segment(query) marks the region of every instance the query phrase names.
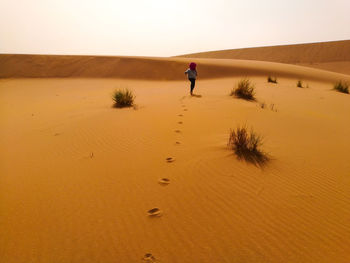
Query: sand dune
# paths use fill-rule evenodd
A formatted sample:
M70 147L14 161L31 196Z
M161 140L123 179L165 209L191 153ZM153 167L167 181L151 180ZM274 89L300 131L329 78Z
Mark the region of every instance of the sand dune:
M33 77L37 78L50 77L59 78L76 77L80 78L85 77L99 77L156 80L180 80L184 79L184 71L187 67L191 59L181 58L152 58L88 56L58 56L36 55L0 55L0 78L6 78ZM252 76L263 75L261 76L273 75L279 77L283 77L304 78L318 80L335 81L341 79L348 79L350 76L292 65L277 63L259 61L239 60L205 59L195 59L198 64L199 77L202 79L208 79L238 76Z
M350 259L348 248L350 244L349 162L349 95L334 92L328 83L309 81L309 89L296 88L294 79L281 78L278 85L268 84L265 77L253 77L252 81L256 84L258 101L276 105L277 112L260 108L259 104L232 98L227 94L240 77L199 81L196 90L203 98L187 96L188 83L184 81L145 81L114 79L0 79L1 128L0 135L1 185L0 233L1 259L5 262L145 262L140 258L150 252L158 262L327 262L347 263ZM240 161L226 148L229 129L243 123L250 125L265 138L264 149L274 157L264 170ZM111 92L119 86L127 86L136 93L138 109L112 109ZM161 217L150 218L146 211L157 206L163 213ZM170 183L164 186L158 183L159 178L170 178ZM174 162L166 162L167 157L175 158Z
M342 41L336 41L315 43L307 44L287 45L250 48L215 51L206 52L182 55L181 57L227 59L254 60L263 61L267 61L283 63L303 65L332 71L350 75L350 40L346 40Z
M194 97L189 96L189 84L183 73L191 58L154 58L75 56L0 55L0 262L12 263L25 262L87 262L144 262L191 263L195 262L326 263L350 263L350 156L349 95L332 91L334 80L349 80L349 76L317 69L279 63L226 59L197 59L199 75ZM261 167L239 160L227 146L230 129L242 124L246 124L264 137L263 149L273 158L266 166ZM246 75L255 84L257 101L250 102L228 96L235 84ZM115 89L126 87L135 92L137 108L113 109L111 95ZM266 78L269 74L277 76L278 84L267 83ZM302 79L309 88L296 88L297 79ZM162 214L149 215L148 211L157 207ZM264 109L260 106L263 102L269 106Z
M316 68L334 72L338 72L338 73L350 75L350 61L335 61L337 62L333 62L315 63L298 63L298 65Z

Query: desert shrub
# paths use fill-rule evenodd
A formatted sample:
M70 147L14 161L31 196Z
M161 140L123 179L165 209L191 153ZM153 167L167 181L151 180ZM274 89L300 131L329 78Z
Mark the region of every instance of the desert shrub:
M230 134L228 143L228 147L233 150L239 159L243 159L256 165L261 165L267 162L269 158L266 153L261 150L262 142L262 137L258 135L252 130L249 132L246 126L238 127L234 130L234 129L230 131Z
M349 94L349 89L348 84L344 82L344 83L341 81L338 82L334 84L334 89L338 91L339 92L345 93Z
M267 80L269 83L273 83L277 84L277 78L275 77L268 76Z
M249 79L243 79L239 81L236 88L233 88L230 94L231 96L235 96L246 100L255 100L255 88L253 84L252 85Z
M119 90L115 90L112 97L115 103L114 106L120 108L125 107L129 107L133 106L135 97L131 91L127 89L117 89Z
M301 80L298 80L297 83L297 87L302 88L303 88L303 84Z

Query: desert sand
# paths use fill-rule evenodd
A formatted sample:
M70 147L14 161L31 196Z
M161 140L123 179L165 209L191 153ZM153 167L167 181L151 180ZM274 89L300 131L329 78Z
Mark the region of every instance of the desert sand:
M234 59L266 61L293 64L305 66L332 71L345 74L350 74L350 40L344 40L342 41L335 41L303 44L274 46L251 48L237 49L214 51L190 54L183 55L178 57L207 58Z
M350 263L350 139L350 95L331 90L336 80L350 81L349 75L306 67L272 62L209 58L196 59L199 74L194 97L189 96L189 83L183 73L191 58L169 58L44 56L0 55L0 103L1 107L0 154L0 261L8 263L31 262L189 262L253 262ZM245 123L265 138L263 148L272 157L263 168L239 160L227 146L230 129ZM252 102L230 97L229 93L236 83L245 76L255 84L257 101ZM120 109L113 108L112 93L115 89L127 87L136 94L135 107ZM266 79L269 74L277 77L278 84L267 83ZM149 216L147 212L153 208L160 208L159 216ZM300 78L309 88L297 88L296 83ZM259 106L263 102L270 106L264 109ZM148 253L153 255L142 259ZM167 177L166 183L160 181Z

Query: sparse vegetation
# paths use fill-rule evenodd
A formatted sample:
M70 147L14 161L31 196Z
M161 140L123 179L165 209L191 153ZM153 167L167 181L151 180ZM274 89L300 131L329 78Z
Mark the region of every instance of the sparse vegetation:
M297 83L297 87L302 88L303 88L303 84L301 80L298 80Z
M348 84L344 82L344 84L342 81L338 81L338 82L334 84L334 89L338 91L339 92L340 92L344 93L349 94L349 86Z
M277 78L275 77L268 76L267 80L269 83L273 83L277 84Z
M230 135L228 143L228 147L233 150L239 159L243 159L246 161L260 166L266 163L269 159L266 153L261 150L262 142L262 137L258 135L252 130L249 132L246 126L242 126L230 131Z
M249 79L243 79L239 81L237 87L232 89L230 95L233 96L247 100L252 100L252 101L256 100L255 97L255 88L253 84L251 83Z
M114 106L118 108L126 107L130 107L133 106L135 97L131 91L125 88L126 89L119 89L113 92L113 99L115 103Z

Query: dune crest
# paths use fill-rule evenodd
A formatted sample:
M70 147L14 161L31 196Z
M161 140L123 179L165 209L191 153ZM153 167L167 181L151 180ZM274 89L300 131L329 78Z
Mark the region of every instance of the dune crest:
M187 54L179 56L177 57L200 58L231 59L251 60L266 61L301 65L328 70L345 74L350 74L350 40L344 40L342 41L336 41L313 43L303 44L285 45L249 48L224 50Z
M189 58L168 58L134 57L81 56L39 55L9 55L2 54L0 57L0 78L116 78L133 79L156 80L185 80L184 71L193 59ZM342 74L304 67L277 63L260 61L209 59L197 58L199 77L203 79L224 78L238 76L260 76L275 75L279 77L308 78L307 79L332 81L350 78L350 76Z

